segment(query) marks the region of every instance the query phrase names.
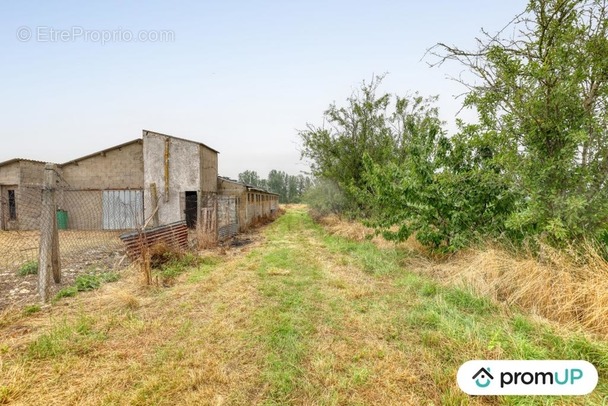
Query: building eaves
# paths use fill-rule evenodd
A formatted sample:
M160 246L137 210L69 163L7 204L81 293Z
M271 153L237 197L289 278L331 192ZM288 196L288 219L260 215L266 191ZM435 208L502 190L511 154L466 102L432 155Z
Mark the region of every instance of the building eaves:
M219 154L219 151L203 143L196 141L178 137L173 136L168 134L160 133L155 131L149 130L144 129L143 132L146 133L150 133L174 139L184 141L198 144L218 154Z
M21 158L15 158L2 162L0 162L0 167L3 166L10 165L10 164L23 161L28 162L40 164L46 164L46 162L36 160Z
M254 191L263 193L273 195L279 196L279 194L271 192L265 189L252 185L237 181L227 177L219 176L218 177L220 180L243 186L249 191Z
M112 147L84 156L69 161L59 165L61 167L63 167L72 164L76 164L81 161L94 157L101 155L105 155L105 154L114 150L119 149L137 143L141 143L143 142L141 138L135 139Z
M279 194L271 192L267 190L256 186L244 184L246 187L248 191L254 191L272 195L276 195L279 196Z

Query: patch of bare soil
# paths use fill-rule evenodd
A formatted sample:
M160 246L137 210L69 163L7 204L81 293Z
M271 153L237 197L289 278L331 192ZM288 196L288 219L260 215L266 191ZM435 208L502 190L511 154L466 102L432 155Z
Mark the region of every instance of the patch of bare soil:
M93 249L83 252L81 260L75 259L66 262L62 267L62 272L61 283L57 284L51 283L51 296L55 295L58 291L65 287L72 285L78 276L86 272L101 272L115 269L123 257L123 253L118 251L107 252L102 250L95 250ZM19 276L18 271L10 270L0 270L0 311L10 306L20 307L33 304L38 303L39 299L37 293L38 275L29 275ZM121 263L126 264L126 259Z

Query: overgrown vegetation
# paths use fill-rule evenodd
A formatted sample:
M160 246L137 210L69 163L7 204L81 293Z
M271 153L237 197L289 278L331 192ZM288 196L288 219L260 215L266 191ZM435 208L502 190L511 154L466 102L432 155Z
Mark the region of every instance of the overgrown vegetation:
M83 355L90 351L98 342L105 339L105 334L99 331L94 328L94 319L90 316L81 315L74 323L69 323L66 319L55 324L51 331L41 335L27 346L27 354L32 358L37 359L52 358L61 356L65 354Z
M210 260L193 253L174 249L164 244L158 244L151 247L149 252L150 258L150 266L152 270L152 275L156 277L157 283L166 286L172 285L177 277L189 269L206 263Z
M341 108L333 103L323 116L327 127L311 126L301 132L304 157L311 159L313 175L337 185L346 202L338 209L364 218L387 237L403 241L413 234L422 243L435 249L454 251L479 238L506 239L513 243L538 242L561 246L573 241L605 238L608 219L608 186L606 180L608 157L608 24L606 3L592 0L531 0L527 8L496 35L487 34L478 40L478 48L471 51L439 43L430 53L439 57L438 65L450 60L462 64L470 75L460 79L468 91L463 105L478 112L478 124L459 123L459 133L448 136L439 120L434 98L425 98L419 95L397 96L379 92L380 77L362 85ZM323 210L334 206L335 192L322 201L312 190L310 203Z
M446 405L529 404L575 405L600 404L607 394L608 350L604 341L527 314L462 286L454 287L437 278L408 271L407 252L391 244L342 237L313 222L305 207L290 207L286 214L262 231L263 236L244 252L209 258L215 265L205 264L188 274L189 278L164 291L141 289L130 280L91 298L84 295L75 299L77 306L56 306L50 318L46 314L0 323L2 367L0 371L0 402L22 404L197 404L208 401L217 404L277 404ZM461 392L454 377L460 364L471 359L584 359L593 363L599 371L600 383L591 395L571 397L472 397Z
M38 262L34 260L26 262L18 269L17 273L19 276L36 275L38 272Z
M102 284L118 281L120 277L118 273L110 271L102 271L90 270L76 277L73 285L62 288L55 296L54 299L56 301L66 297L73 297L79 292L89 291L99 289Z
M28 315L34 314L39 312L40 310L41 312L41 306L37 304L33 305L30 305L26 306L23 310L23 314Z

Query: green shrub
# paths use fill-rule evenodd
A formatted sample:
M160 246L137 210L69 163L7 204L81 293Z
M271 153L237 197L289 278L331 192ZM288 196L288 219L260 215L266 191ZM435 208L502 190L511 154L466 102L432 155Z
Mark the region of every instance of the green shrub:
M86 315L81 315L78 319L70 322L64 319L54 324L51 330L39 336L27 346L27 353L33 359L41 359L58 357L65 354L82 355L87 353L93 349L95 345L107 338L106 334L95 329L95 323L94 319Z
M332 181L324 179L318 179L306 192L303 197L304 202L308 204L317 214L322 216L330 214L340 214L348 207L348 200L338 185L338 184Z
M192 253L186 252L187 253L173 251L172 252L164 254L166 261L155 267L155 271L163 285L171 285L175 279L189 268L194 268L207 263L208 261Z
M54 300L58 300L67 297L72 297L76 295L78 291L78 289L74 286L69 286L60 290L55 296Z
M78 292L95 290L99 288L103 283L114 282L119 279L119 274L115 272L98 272L93 271L80 275L76 278L73 286L66 287L60 290L55 296L54 300L56 301L62 298L75 296Z
M119 279L119 275L114 272L91 272L78 276L75 281L75 286L78 291L88 291L97 289L104 283L117 281Z
M31 260L21 265L21 266L17 272L18 276L36 275L38 272L38 262L34 260Z
M23 309L23 313L26 315L30 315L38 312L41 310L41 306L36 304L37 305L31 305L27 306Z

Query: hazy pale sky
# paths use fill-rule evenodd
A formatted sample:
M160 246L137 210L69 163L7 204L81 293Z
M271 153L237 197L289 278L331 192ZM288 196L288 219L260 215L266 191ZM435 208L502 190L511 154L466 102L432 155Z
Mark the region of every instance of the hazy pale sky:
M372 1L308 1L52 1L0 2L0 36L2 91L0 102L0 162L16 157L63 162L140 137L142 128L202 142L220 151L219 174L232 177L247 169L255 170L264 178L271 168L296 174L309 168L300 160L298 130L322 123L322 114L331 102L342 103L361 82L388 71L382 90L400 94L417 91L424 95L440 95L440 113L451 129L462 101L452 98L463 91L461 86L445 78L462 70L455 65L430 69L423 58L426 50L439 41L471 48L482 27L493 33L526 7L526 0L498 2L484 0Z

